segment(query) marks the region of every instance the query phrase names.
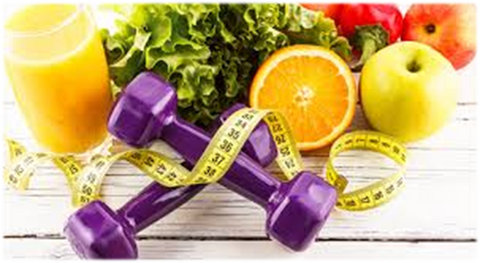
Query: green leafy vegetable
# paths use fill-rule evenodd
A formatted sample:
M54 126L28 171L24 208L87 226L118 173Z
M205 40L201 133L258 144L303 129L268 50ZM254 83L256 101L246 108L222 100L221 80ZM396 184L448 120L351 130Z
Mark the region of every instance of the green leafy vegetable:
M299 43L320 45L332 49L344 58L349 58L351 50L346 39L338 36L333 20L324 17L322 13L310 11L296 4L135 4L131 5L112 5L108 7L121 17L116 22L116 32L112 34L103 29L102 34L112 80L117 87L123 87L139 73L145 70L151 70L163 76L176 87L179 100L179 112L186 120L204 126L209 125L216 116L234 103L244 101L251 81L258 67L272 52L284 46Z

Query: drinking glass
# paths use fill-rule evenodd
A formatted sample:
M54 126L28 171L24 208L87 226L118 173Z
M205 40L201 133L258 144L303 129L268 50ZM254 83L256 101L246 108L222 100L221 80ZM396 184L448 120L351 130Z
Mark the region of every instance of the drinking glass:
M12 13L7 19L4 25L5 31L5 67L18 105L36 141L46 152L61 153L83 154L104 145L108 134L106 125L109 111L113 100L109 85L108 67L100 36L95 23L91 8L85 5L59 4L37 4L23 7Z

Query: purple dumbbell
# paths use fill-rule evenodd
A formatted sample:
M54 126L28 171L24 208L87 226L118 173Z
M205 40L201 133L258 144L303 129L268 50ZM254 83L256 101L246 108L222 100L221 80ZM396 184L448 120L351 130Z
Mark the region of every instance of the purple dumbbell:
M325 222L336 202L337 196L336 190L322 179L313 173L305 171L300 173L292 180L288 182L282 182L270 175L258 164L245 154L240 153L228 171L222 178L219 183L258 204L266 210L267 214L266 230L269 237L296 251L304 250L313 241ZM125 89L111 112L108 125L109 131L116 137L133 146L144 146L156 139L161 139L179 152L189 163L196 163L210 142L211 136L197 127L177 117L176 112L177 98L174 89L162 78L152 72L145 72L138 75Z
M101 201L94 201L85 206L69 217L64 230L66 236L79 256L86 259L105 258L119 258L128 259L137 258L138 252L135 240L135 234L159 220L192 198L207 185L196 185L185 187L167 188L157 183L153 182L123 206L116 213ZM276 158L276 148L267 126L262 122L255 129L241 150L264 167L270 164ZM221 115L213 124L211 130L213 134L232 113L246 106L240 104L236 104ZM188 167L193 167L192 163L187 162L183 164Z

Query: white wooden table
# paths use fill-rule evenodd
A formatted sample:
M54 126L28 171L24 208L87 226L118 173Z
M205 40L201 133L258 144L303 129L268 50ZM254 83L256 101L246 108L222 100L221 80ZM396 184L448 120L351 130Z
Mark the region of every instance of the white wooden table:
M476 139L476 107L475 62L459 72L461 79L461 93L455 115L447 126L429 139L408 145L409 155L406 188L397 199L375 210L355 213L335 210L314 244L304 253L292 253L267 238L264 231L265 213L256 205L218 185L211 185L187 204L139 234L138 243L141 258L253 258L368 258L387 257L391 258L412 257L471 257L475 255L476 229ZM65 178L51 165L44 165L32 179L30 189L24 192L14 191L4 185L4 202L2 206L4 218L4 251L7 258L77 258L62 234L63 224L73 210L70 206L70 197ZM104 185L103 196L107 204L117 208L150 183L150 179L126 163L116 163L109 172ZM336 163L353 183L360 183L387 175L393 169L385 159L378 155L353 152L341 156ZM5 97L2 107L5 120L5 135L31 146L33 142L8 86L3 84ZM304 161L308 169L323 175L328 153L328 148L304 154ZM359 106L351 130L368 127ZM267 169L273 173L278 173L278 168L274 164Z

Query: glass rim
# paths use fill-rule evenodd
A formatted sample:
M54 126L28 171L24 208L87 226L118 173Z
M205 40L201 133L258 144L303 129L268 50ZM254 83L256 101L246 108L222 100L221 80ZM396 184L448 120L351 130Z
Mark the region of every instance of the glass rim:
M46 36L54 34L66 27L74 22L83 11L87 11L85 4L63 4L66 5L72 5L76 7L76 10L66 18L60 23L46 29L37 30L33 31L12 30L10 29L4 28L6 37L11 38L30 38ZM5 21L9 21L9 19L17 13L29 6L25 6L18 9L9 14L5 20Z

